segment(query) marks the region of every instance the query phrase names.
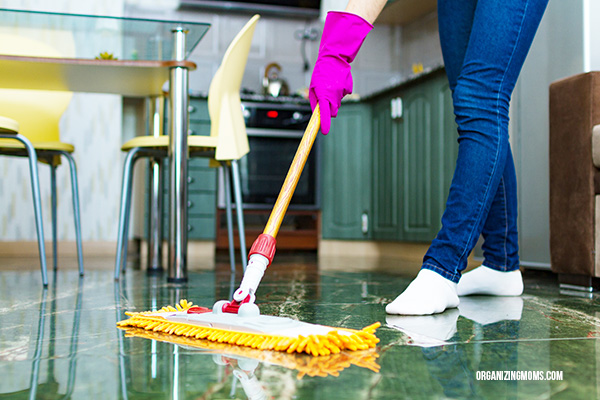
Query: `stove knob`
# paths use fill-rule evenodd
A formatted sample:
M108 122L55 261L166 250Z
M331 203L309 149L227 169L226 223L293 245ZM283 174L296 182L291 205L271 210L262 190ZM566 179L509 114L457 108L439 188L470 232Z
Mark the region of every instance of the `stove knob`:
M243 108L243 117L246 119L250 118L251 114L250 110L249 110L245 108Z
M294 120L298 120L302 119L303 115L299 112L297 111L293 113L292 117Z

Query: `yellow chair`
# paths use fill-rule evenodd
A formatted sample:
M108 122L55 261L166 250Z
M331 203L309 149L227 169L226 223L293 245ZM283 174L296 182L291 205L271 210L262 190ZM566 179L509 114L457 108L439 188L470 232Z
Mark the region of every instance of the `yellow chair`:
M29 158L29 162L35 214L43 284L47 285L47 272L39 180L37 164L38 160L48 164L51 172L53 255L54 269L57 269L57 252L56 169L60 164L62 155L67 158L70 168L75 225L78 254L79 272L83 276L83 265L77 179L75 162L71 154L74 150L74 146L60 141L59 132L59 122L72 97L72 92L5 89L0 89L0 114L18 122L19 128L10 133L4 132L0 135L0 154L12 156L24 156ZM57 50L46 44L36 40L11 34L0 34L0 50L2 54L26 56L55 57L62 56Z
M231 267L235 270L235 264L231 217L230 173L233 174L237 218L243 265L245 269L246 262L246 251L243 221L239 167L237 161L249 152L249 148L240 97L241 84L256 24L260 16L256 15L250 19L233 40L226 51L220 66L211 82L208 97L208 105L211 124L210 136L188 136L189 157L207 157L221 165L224 170ZM148 135L134 138L123 145L122 150L127 152L124 169L119 227L115 268L115 279L119 279L120 271L125 269L126 255L132 184L132 172L135 161L142 157L165 158L167 154L169 139L167 135L153 136Z

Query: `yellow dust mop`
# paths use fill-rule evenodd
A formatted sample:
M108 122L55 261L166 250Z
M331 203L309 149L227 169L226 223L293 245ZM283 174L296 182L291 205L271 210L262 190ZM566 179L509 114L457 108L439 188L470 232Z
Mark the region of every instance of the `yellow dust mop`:
M192 303L182 299L176 307L168 306L154 312L126 313L130 318L117 323L120 328L132 327L142 328L148 331L159 332L196 339L204 339L209 341L249 347L260 350L272 350L290 353L304 353L316 356L325 356L347 350L353 351L373 348L379 340L374 333L381 323L376 323L361 330L354 330L307 323L284 317L271 316L245 312L246 307L241 307L239 313L228 313L201 307L194 307Z
M355 352L342 351L328 356L316 357L296 353L290 354L274 351L266 351L222 343L196 339L191 337L171 335L165 333L150 331L139 328L124 327L126 337L138 337L171 343L208 354L218 355L222 358L244 360L254 360L271 365L277 365L290 370L298 371L297 379L302 379L303 375L313 377L338 376L345 369L353 365L361 368L365 368L377 373L381 369L377 362L378 354L375 349Z
M213 306L213 311L200 307L194 307L183 299L176 308L168 307L156 312L129 313L130 319L118 323L119 327L134 327L181 336L266 350L284 351L290 353L306 353L315 356L322 356L339 353L343 350L364 350L375 347L378 340L374 333L380 324L376 323L361 330L353 330L306 323L283 317L261 315L258 307L255 303L255 292L267 268L273 260L277 234L286 211L320 127L320 111L317 105L309 122L263 233L255 241L250 251L249 261L240 286L233 295L233 301L220 300Z

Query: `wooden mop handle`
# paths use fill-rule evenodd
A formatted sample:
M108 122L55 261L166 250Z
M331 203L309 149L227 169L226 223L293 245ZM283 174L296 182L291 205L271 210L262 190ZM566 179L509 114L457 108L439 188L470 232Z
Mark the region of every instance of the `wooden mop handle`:
M275 238L278 232L296 187L316 137L320 128L320 109L318 104L317 104L300 143L289 170L264 230L263 234L269 235Z

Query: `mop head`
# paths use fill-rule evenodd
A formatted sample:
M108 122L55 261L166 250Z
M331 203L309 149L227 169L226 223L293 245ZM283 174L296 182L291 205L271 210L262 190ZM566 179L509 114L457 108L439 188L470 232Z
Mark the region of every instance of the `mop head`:
M181 300L177 307L167 306L155 312L126 313L130 318L117 323L120 328L132 327L191 338L248 347L261 350L272 350L290 353L304 353L316 356L325 356L339 353L344 350L357 351L375 347L379 340L374 333L381 323L376 323L359 330L346 329L306 323L289 318L264 315L245 316L231 313L216 313L206 308L196 307L186 300Z

